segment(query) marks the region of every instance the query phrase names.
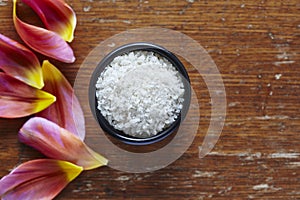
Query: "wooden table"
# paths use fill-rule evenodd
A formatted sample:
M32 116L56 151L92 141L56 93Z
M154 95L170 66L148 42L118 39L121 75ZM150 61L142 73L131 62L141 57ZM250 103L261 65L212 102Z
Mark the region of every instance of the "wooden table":
M152 172L139 174L122 172L106 167L84 172L61 193L57 199L205 199L300 199L300 120L299 116L300 106L300 33L300 2L296 0L223 1L173 0L160 1L154 0L127 1L123 0L67 0L77 13L78 24L72 45L77 59L74 64L53 63L63 72L70 82L74 83L77 72L88 53L102 41L118 33L131 29L145 27L160 27L179 31L194 39L205 48L218 66L225 85L227 97L227 115L222 135L211 153L201 160L198 156L198 146L200 146L208 128L210 119L210 98L204 81L195 71L189 70L191 78L199 80L195 88L200 101L201 120L197 135L193 143L182 157L164 169ZM10 120L0 119L0 176L2 177L18 164L43 156L34 150L18 142L17 131L28 118ZM20 41L14 29L12 19L12 1L0 0L0 33ZM35 17L31 11L24 6L21 16L34 21Z

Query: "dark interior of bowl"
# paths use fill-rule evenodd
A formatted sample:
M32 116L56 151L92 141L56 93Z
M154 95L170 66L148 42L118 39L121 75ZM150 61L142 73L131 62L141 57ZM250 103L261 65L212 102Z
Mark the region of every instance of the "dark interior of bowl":
M101 128L107 133L125 143L133 145L145 145L154 143L162 140L171 134L175 132L180 125L181 122L185 117L189 108L191 96L190 80L188 74L183 65L180 61L175 55L164 48L160 46L154 44L146 43L132 43L120 47L116 49L107 55L98 65L93 73L90 81L89 90L89 101L91 110L94 116L98 122ZM155 135L150 137L142 138L134 137L126 134L116 129L112 126L108 122L97 108L96 88L95 86L99 76L105 68L107 66L111 63L114 58L125 53L127 53L138 50L149 51L154 52L161 56L166 58L170 62L172 63L182 76L182 80L184 85L185 92L184 93L184 97L183 107L178 117L175 122L171 124L171 125Z

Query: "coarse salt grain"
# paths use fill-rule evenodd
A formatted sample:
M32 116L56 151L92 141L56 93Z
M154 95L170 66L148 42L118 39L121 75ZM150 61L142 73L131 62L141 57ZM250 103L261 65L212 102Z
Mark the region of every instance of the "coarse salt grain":
M108 65L98 78L96 85L96 95L98 104L97 108L108 122L116 129L122 131L126 134L137 137L143 138L152 136L156 134L172 124L177 118L183 106L184 85L181 76L174 66L166 59L150 51L135 51L118 56Z

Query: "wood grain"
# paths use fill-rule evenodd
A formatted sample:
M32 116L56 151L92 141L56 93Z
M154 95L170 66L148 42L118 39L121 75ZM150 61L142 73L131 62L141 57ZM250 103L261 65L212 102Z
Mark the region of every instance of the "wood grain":
M126 173L106 167L83 173L60 194L56 199L225 199L300 199L300 116L300 72L299 68L300 54L300 4L298 0L283 1L267 0L240 1L236 0L229 1L171 0L162 1L154 0L141 0L137 1L127 0L67 0L74 9L78 18L78 24L75 34L75 39L72 45L77 59L74 64L65 64L54 62L72 84L75 80L77 71L87 54L102 41L116 34L129 29L144 27L162 27L179 31L194 39L206 49L217 65L222 75L226 89L228 107L225 126L217 144L211 153L203 159L198 159L198 147L202 142L208 128L210 116L210 97L204 81L195 70L189 69L189 74L195 85L201 108L201 120L196 139L186 153L179 159L166 168L151 173L137 174ZM0 176L4 176L16 165L27 160L42 157L39 153L19 143L16 136L19 129L27 119L16 119L12 120L0 119ZM0 0L0 33L20 41L14 29L12 21L12 1ZM36 16L23 6L26 18L34 20Z

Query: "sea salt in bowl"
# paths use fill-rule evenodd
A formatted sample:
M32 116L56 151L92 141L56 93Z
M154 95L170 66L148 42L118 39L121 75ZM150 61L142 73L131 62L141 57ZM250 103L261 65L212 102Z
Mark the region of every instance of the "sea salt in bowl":
M186 116L190 104L191 94L190 81L187 73L183 65L180 61L174 54L162 47L154 44L146 43L132 43L120 47L108 54L97 66L91 78L89 88L89 96L90 106L94 116L103 130L107 133L125 143L135 145L145 145L154 143L162 140L176 132L181 122Z

